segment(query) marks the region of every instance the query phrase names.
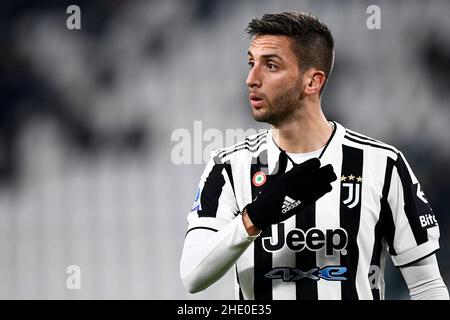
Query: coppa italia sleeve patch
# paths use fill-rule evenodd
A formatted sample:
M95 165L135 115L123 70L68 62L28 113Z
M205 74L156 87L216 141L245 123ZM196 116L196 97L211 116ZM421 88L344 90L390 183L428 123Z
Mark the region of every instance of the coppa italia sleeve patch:
M194 202L192 207L191 212L196 211L202 210L201 207L201 195L202 189L199 187L198 187Z
M259 171L255 173L252 178L252 182L254 186L259 187L265 184L265 183L267 179L265 172Z

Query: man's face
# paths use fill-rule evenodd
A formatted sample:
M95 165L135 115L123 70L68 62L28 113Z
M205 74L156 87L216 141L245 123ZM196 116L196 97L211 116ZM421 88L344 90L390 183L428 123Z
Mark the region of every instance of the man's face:
M249 88L249 98L252 109L253 116L256 121L265 122L278 126L291 116L300 105L303 87L297 59L291 48L291 40L288 36L272 35L261 35L256 37L252 40L248 55L248 59L250 68L246 82Z

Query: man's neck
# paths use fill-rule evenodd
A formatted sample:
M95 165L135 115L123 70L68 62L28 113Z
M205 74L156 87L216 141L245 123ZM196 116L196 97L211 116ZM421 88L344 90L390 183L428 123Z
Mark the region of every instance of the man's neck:
M280 148L290 153L306 153L318 150L324 146L328 141L333 131L332 127L325 117L319 106L318 108L314 108L314 111L305 111L306 107L300 112L296 113L294 117L288 121L278 126L272 126L273 138Z

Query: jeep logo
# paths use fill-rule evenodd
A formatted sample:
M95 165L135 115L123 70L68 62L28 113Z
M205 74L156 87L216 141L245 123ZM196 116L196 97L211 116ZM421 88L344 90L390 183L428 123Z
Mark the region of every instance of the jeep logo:
M280 250L285 246L287 246L289 250L296 252L304 250L305 248L311 251L318 251L325 247L325 256L332 256L335 250L344 255L347 254L346 248L348 240L347 232L343 228L333 229L326 229L325 232L320 229L312 228L306 231L306 233L300 229L293 228L285 235L284 223L277 224L278 232L277 240L272 237L266 237L262 238L263 249L268 252L272 252Z

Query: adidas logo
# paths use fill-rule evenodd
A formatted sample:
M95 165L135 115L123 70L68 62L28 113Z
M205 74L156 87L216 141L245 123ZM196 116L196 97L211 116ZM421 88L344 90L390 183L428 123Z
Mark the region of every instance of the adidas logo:
M288 196L286 196L283 203L282 209L282 213L286 213L301 204L301 202L302 201L298 200L297 201L293 199Z

